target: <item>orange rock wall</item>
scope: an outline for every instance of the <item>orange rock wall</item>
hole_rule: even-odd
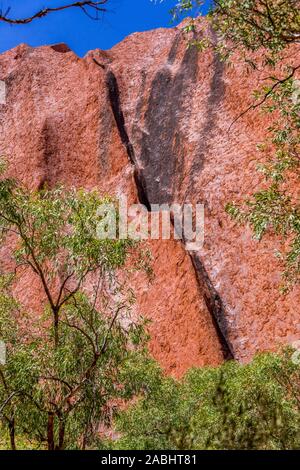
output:
[[[266,118],[249,112],[229,130],[230,124],[248,103],[251,92],[262,78],[257,72],[247,73],[241,63],[227,69],[210,51],[200,52],[187,48],[178,28],[133,34],[109,51],[92,50],[82,60],[65,46],[31,48],[23,44],[0,56],[0,79],[5,80],[7,89],[7,103],[0,106],[0,153],[9,160],[11,173],[33,188],[40,188],[46,183],[51,187],[59,183],[69,186],[96,188],[103,194],[127,195],[130,202],[157,203],[186,202],[203,203],[205,207],[205,243],[203,249],[190,255],[179,241],[152,241],[151,246],[154,259],[154,281],[151,285],[143,276],[136,277],[137,309],[151,320],[151,352],[168,372],[179,375],[193,365],[218,364],[226,357],[248,360],[256,351],[275,348],[278,344],[292,341],[300,337],[298,289],[283,298],[279,293],[280,267],[273,254],[279,243],[270,237],[259,243],[252,240],[250,229],[235,227],[224,212],[225,202],[253,192],[260,182],[256,169],[257,159],[255,146],[265,136]],[[34,303],[41,299],[41,290],[28,276],[20,283],[20,296]]]

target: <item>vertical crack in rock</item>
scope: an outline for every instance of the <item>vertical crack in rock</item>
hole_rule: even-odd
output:
[[[195,185],[195,180],[201,171],[205,161],[205,157],[209,150],[214,131],[216,127],[217,116],[219,107],[225,92],[225,86],[223,78],[224,66],[215,52],[212,65],[213,71],[210,86],[210,93],[207,102],[204,125],[200,133],[199,140],[199,153],[193,163],[190,172],[192,177],[189,186],[185,192],[185,200],[189,194],[194,194],[196,190]],[[202,292],[204,291],[204,298],[208,309],[212,318],[222,347],[224,359],[227,360],[235,358],[233,348],[228,337],[228,331],[225,308],[221,298],[214,286],[198,254],[189,253],[195,272],[197,280]],[[214,40],[216,40],[213,30],[211,31]]]
[[[221,297],[213,285],[205,268],[199,256],[200,255],[189,253],[195,272],[199,287],[201,288],[201,292],[204,292],[204,299],[213,321],[222,349],[224,359],[227,360],[234,359],[234,352],[231,344],[228,338],[228,332],[224,306]]]
[[[147,194],[146,187],[146,183],[143,172],[138,166],[133,147],[130,141],[127,131],[123,112],[121,107],[120,98],[120,94],[117,80],[115,75],[112,71],[108,71],[106,78],[106,82],[108,90],[108,95],[112,110],[118,130],[122,142],[126,149],[129,161],[134,166],[134,178],[137,189],[139,202],[147,207],[148,211],[151,211],[151,206]]]
[[[121,140],[125,147],[127,152],[128,157],[132,165],[136,165],[136,161],[133,147],[129,139],[125,124],[125,121],[120,101],[120,96],[118,84],[115,74],[111,71],[108,71],[106,78],[106,82],[108,90],[108,95],[111,106]]]
[[[121,105],[118,83],[115,75],[112,71],[108,71],[106,79],[109,100],[121,140],[126,149],[129,161],[134,166],[134,178],[138,193],[139,202],[147,207],[148,211],[151,211],[151,203],[161,204],[169,201],[165,201],[165,194],[160,191],[160,185],[148,188],[149,178],[153,179],[153,171],[157,170],[155,166],[156,161],[151,161],[152,151],[157,151],[157,157],[161,157],[161,147],[165,152],[165,156],[174,150],[173,144],[174,140],[178,143],[178,136],[176,132],[176,116],[182,109],[184,96],[185,79],[195,78],[197,71],[197,65],[193,65],[192,70],[188,65],[189,61],[195,62],[195,57],[188,49],[183,60],[183,67],[173,81],[168,70],[159,71],[153,84],[146,122],[152,128],[147,140],[142,147],[142,156],[144,151],[146,155],[146,169],[150,170],[150,164],[153,170],[145,176],[143,170],[139,168],[132,143],[129,138]],[[228,360],[234,357],[232,347],[228,339],[225,311],[222,300],[212,283],[198,255],[189,253],[200,291],[204,294],[204,299],[209,312],[222,349],[224,359]],[[162,113],[160,103],[166,103],[166,93],[165,86],[167,86],[168,106],[173,101],[172,109],[167,108]],[[165,176],[168,182],[174,168],[173,164]],[[166,121],[161,131],[161,122],[162,117]],[[161,171],[161,165],[157,166]]]

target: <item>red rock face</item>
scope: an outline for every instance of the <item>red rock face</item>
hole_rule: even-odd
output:
[[[92,51],[82,60],[64,45],[34,48],[22,45],[0,56],[0,79],[5,80],[7,89],[7,103],[0,106],[0,153],[10,161],[10,172],[34,188],[61,183],[67,186],[97,188],[102,194],[127,195],[130,202],[140,202],[146,205],[179,202],[199,202],[205,205],[205,244],[200,251],[189,254],[180,241],[154,241],[150,244],[154,259],[154,281],[151,285],[141,276],[136,277],[134,287],[137,293],[137,309],[151,320],[151,352],[169,374],[182,375],[190,366],[215,365],[230,357],[246,361],[257,351],[275,348],[278,344],[294,341],[300,334],[297,289],[284,298],[279,293],[280,266],[272,255],[279,243],[270,237],[259,244],[251,239],[251,231],[235,227],[224,212],[226,202],[252,192],[260,182],[256,169],[255,145],[265,137],[266,118],[249,113],[229,130],[230,124],[246,105],[261,77],[257,73],[247,74],[241,64],[226,69],[210,51],[202,53],[187,48],[178,28],[134,34],[108,52]],[[37,306],[42,296],[37,284],[33,290],[31,279],[20,280],[19,297]]]

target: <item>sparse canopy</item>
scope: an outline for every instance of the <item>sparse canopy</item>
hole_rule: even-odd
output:
[[[264,153],[257,156],[258,162],[261,158],[265,163],[258,166],[268,181],[267,189],[255,191],[252,198],[246,200],[245,205],[240,202],[227,204],[226,210],[237,222],[250,224],[257,239],[261,239],[266,232],[274,233],[282,239],[290,242],[289,248],[277,254],[285,266],[284,275],[283,292],[288,290],[300,281],[300,212],[299,199],[289,183],[299,180],[300,156],[300,84],[299,76],[300,64],[298,60],[300,43],[300,0],[215,0],[208,18],[211,26],[215,33],[213,38],[202,28],[202,37],[195,33],[201,26],[198,8],[205,2],[197,0],[187,1],[181,0],[174,9],[174,16],[193,11],[196,15],[185,27],[185,31],[192,34],[191,43],[202,49],[210,46],[219,54],[220,60],[229,61],[232,54],[244,62],[245,70],[250,67],[255,70],[266,71],[260,88],[253,91],[253,103],[234,118],[228,130],[249,111],[273,113],[273,124],[269,127],[265,143],[259,143],[257,150]]]
[[[30,191],[16,181],[3,177],[0,182],[0,233],[14,263],[13,269],[8,269],[5,263],[1,265],[0,288],[0,338],[7,346],[7,362],[0,366],[0,418],[9,431],[11,449],[17,448],[19,435],[26,436],[38,445],[47,446],[49,450],[68,448],[83,448],[96,445],[98,425],[109,426],[114,413],[113,401],[130,396],[131,378],[123,372],[126,362],[134,357],[144,357],[145,337],[142,318],[137,314],[133,317],[131,313],[134,296],[129,284],[128,270],[125,263],[130,260],[130,269],[134,269],[136,260],[141,270],[143,266],[137,243],[130,240],[102,240],[97,237],[98,209],[105,201],[95,192],[59,189],[36,191]],[[41,302],[40,308],[33,311],[19,299],[15,298],[13,286],[16,279],[18,283],[26,274],[37,280],[38,298]],[[123,272],[126,282],[119,280],[116,272]]]

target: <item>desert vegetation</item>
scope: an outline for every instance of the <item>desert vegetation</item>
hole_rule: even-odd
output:
[[[300,264],[299,203],[296,186],[299,181],[300,108],[299,55],[300,27],[299,13],[300,3],[296,0],[254,0],[248,1],[230,0],[214,1],[208,20],[213,35],[207,33],[207,24],[202,22],[198,10],[203,1],[180,1],[172,11],[175,18],[189,12],[195,13],[195,17],[187,22],[184,28],[190,44],[202,50],[210,46],[216,51],[222,61],[229,67],[233,56],[244,64],[245,73],[249,69],[264,71],[265,76],[260,86],[253,90],[252,103],[249,107],[245,107],[230,125],[229,133],[236,121],[252,110],[258,113],[268,113],[272,115],[272,124],[269,126],[266,141],[257,143],[257,170],[262,172],[266,180],[266,185],[260,190],[254,189],[253,196],[242,201],[229,201],[226,209],[229,215],[239,223],[248,224],[253,228],[255,238],[259,240],[267,233],[276,234],[282,241],[283,249],[276,254],[284,263],[282,290],[287,291],[299,282],[299,274]]]
[[[1,411],[2,427],[8,431],[12,450],[16,448],[16,437],[17,433],[51,450],[76,447],[85,448],[97,440],[97,429],[100,424],[109,425],[114,407],[113,403],[132,397],[125,365],[130,358],[144,357],[145,337],[142,318],[131,318],[131,308],[135,298],[130,287],[117,279],[116,272],[126,270],[126,263],[130,262],[131,269],[143,269],[142,258],[131,240],[100,240],[96,238],[97,211],[103,202],[95,192],[58,189],[53,190],[30,191],[14,180],[3,177],[0,184],[0,213],[2,242],[8,244],[12,266],[1,271],[0,322],[0,336],[6,347],[6,359],[0,369]],[[28,303],[14,295],[14,283],[23,279],[27,275],[37,282],[37,287],[42,293],[41,305],[34,309],[28,308]],[[85,289],[88,282],[90,290]]]

